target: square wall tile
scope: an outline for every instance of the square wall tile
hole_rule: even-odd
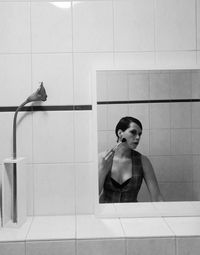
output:
[[[0,105],[3,106],[17,106],[24,102],[26,98],[30,95],[31,91],[31,58],[29,54],[4,54],[6,55],[1,55],[0,60],[0,71],[1,69],[0,78],[1,89],[0,98]]]
[[[0,115],[0,122],[2,123],[0,129],[0,139],[3,146],[1,146],[0,151],[0,161],[2,165],[4,159],[7,158],[12,157],[12,127],[13,123],[12,122],[14,116],[15,115],[11,113],[7,113],[1,112]]]
[[[157,254],[162,255],[174,255],[176,254],[175,247],[175,239],[169,238],[146,238],[144,239],[128,239],[127,242],[127,255],[134,255],[138,254],[145,255],[153,255]]]
[[[195,182],[197,181],[193,182],[193,200],[196,201],[196,200],[199,201],[200,199],[200,182],[198,181],[199,182]]]
[[[32,216],[34,215],[34,172],[33,165],[31,164],[27,164],[26,167],[26,174],[27,180],[26,184],[27,200],[27,215]]]
[[[113,53],[74,53],[73,55],[74,67],[74,103],[77,104],[91,104],[92,102],[92,91],[91,86],[95,86],[95,84],[91,84],[91,79],[90,81],[91,73],[93,70],[100,68],[105,68],[112,65],[113,63]]]
[[[26,238],[26,242],[28,243],[32,241],[34,243],[39,245],[39,242],[42,242],[43,245],[41,247],[45,253],[45,251],[49,243],[43,242],[46,241],[52,241],[50,242],[56,241],[63,242],[65,241],[67,242],[75,239],[75,216],[67,215],[69,216],[40,216],[34,217],[31,227],[28,234]],[[71,243],[67,243],[69,244],[69,248],[73,246],[73,242]],[[60,248],[61,246],[63,249],[63,244],[62,242]],[[57,247],[56,243],[53,249]]]
[[[153,129],[155,130],[150,130],[150,155],[170,155],[171,150],[170,149],[170,130],[168,129]]]
[[[140,120],[142,124],[144,130],[145,129],[149,129],[149,104],[144,104],[140,103],[142,104],[129,104],[129,116],[132,116]]]
[[[191,99],[192,93],[192,79],[191,72],[186,70],[187,71],[182,71],[179,70],[175,71],[171,71],[170,74],[171,93],[171,99]]]
[[[122,227],[120,223],[119,219],[115,218],[98,218],[93,215],[77,215],[77,238],[79,242],[79,239],[99,239],[116,238],[114,239],[124,238],[124,235]],[[90,253],[85,253],[88,254]]]
[[[97,101],[106,101],[107,99],[107,84],[108,80],[107,77],[109,72],[103,71],[97,71],[96,74],[96,90],[97,96],[96,94]]]
[[[199,99],[200,97],[200,70],[196,70],[192,71],[191,76],[192,74],[192,98]],[[199,56],[200,58],[200,53]]]
[[[200,50],[196,52],[197,56],[197,64],[199,64],[200,62]]]
[[[200,103],[198,102],[193,102],[192,105],[192,128],[200,128],[200,119],[199,115],[200,109]]]
[[[3,53],[26,53],[30,52],[31,39],[30,34],[30,3],[26,2],[18,2],[14,3],[10,2],[0,2],[0,32],[1,36],[0,45],[0,52]]]
[[[67,240],[68,241],[47,241],[37,242],[39,241],[31,242],[26,242],[26,255],[36,255],[34,254],[41,255],[53,255],[57,254],[62,255],[75,255],[75,241],[71,241]]]
[[[65,2],[61,3],[57,2],[31,2],[31,14],[32,48],[32,52],[54,52],[56,53],[61,52],[72,52],[72,23],[71,6],[71,2]]]
[[[97,129],[98,131],[103,130],[107,130],[107,105],[97,105]]]
[[[138,73],[136,74],[132,74],[128,75],[128,84],[129,100],[148,100],[149,98],[149,75],[146,73]]]
[[[120,220],[125,233],[126,238],[139,238],[165,237],[171,237],[174,235],[173,234],[168,226],[162,218],[121,218]]]
[[[150,98],[151,100],[164,99],[169,99],[170,97],[170,78],[169,73],[164,71],[165,72],[152,72],[149,74],[150,90]]]
[[[0,245],[0,249],[1,255],[26,255],[25,248],[25,242],[1,242]]]
[[[154,104],[150,104],[150,127],[151,129],[160,128],[158,129],[166,128],[170,128],[170,104],[161,103],[158,103]]]
[[[34,166],[34,215],[54,215],[75,214],[75,177],[74,166],[70,164],[47,164],[39,165],[39,164]]]
[[[192,182],[193,180],[193,175],[192,171],[193,167],[193,162],[192,155],[181,155],[179,156],[173,156],[170,158],[171,164],[171,168],[170,166],[171,172],[171,182]]]
[[[32,54],[32,83],[34,88],[37,89],[39,85],[39,82],[43,81],[48,96],[46,104],[51,105],[73,105],[73,82],[72,59],[72,53],[64,53],[62,54]]]
[[[200,155],[193,155],[193,160],[192,164],[193,162],[193,168],[192,166],[193,172],[193,181],[200,182]]]
[[[128,88],[127,77],[127,73],[123,71],[110,71],[112,72],[108,72],[107,79],[107,99],[110,101],[124,101],[128,100]]]
[[[180,237],[184,237],[186,236],[191,238],[193,236],[199,236],[200,234],[200,217],[171,217],[169,218],[165,218],[166,223],[167,223],[170,228],[174,232],[176,236]]]
[[[154,51],[154,2],[146,0],[138,1],[139,0],[130,1],[132,0],[120,1],[115,0],[114,3],[114,35],[115,35],[114,39],[115,51]]]
[[[32,162],[32,114],[29,112],[21,112],[18,114],[17,123],[17,156],[20,157],[25,157],[26,159],[26,163],[28,163]],[[5,158],[9,158],[12,157],[13,151],[13,138],[12,140],[13,133],[12,135],[13,130],[12,125],[13,127],[13,122],[14,112],[10,113],[6,112],[2,112],[0,115],[0,120],[2,124],[0,130],[1,130],[0,135],[1,141],[3,145],[1,149],[0,150],[0,160],[1,164],[2,162]]]
[[[197,0],[197,12],[196,10],[197,18],[197,49],[200,50],[200,0]]]
[[[97,144],[98,148],[98,153],[99,153],[106,150],[107,146],[107,131],[98,131],[97,136],[97,140],[98,146]]]
[[[113,16],[112,1],[86,1],[82,2],[78,1],[72,3],[73,9],[73,48],[75,52],[80,51],[90,52],[99,51],[113,51]]]
[[[171,132],[171,151],[172,155],[179,155],[192,154],[192,134],[190,129],[172,129]]]
[[[170,104],[171,122],[171,127],[174,128],[191,128],[192,114],[192,106],[190,102],[186,102],[188,103],[174,103]]]
[[[34,162],[41,163],[50,163],[69,162],[73,162],[74,158],[74,125],[73,123],[74,113],[69,111],[65,112],[55,112],[34,112],[33,117],[33,152]]]
[[[200,247],[200,238],[198,237],[188,237],[184,238],[177,238],[177,255],[185,255],[192,254],[197,255],[199,253]]]
[[[94,255],[108,255],[113,254],[120,255],[124,255],[126,254],[125,251],[126,250],[125,245],[125,240],[121,239],[99,239],[96,240],[78,240],[77,243],[77,255],[89,255],[87,254]]]
[[[174,174],[173,173],[171,170],[171,164],[170,156],[150,156],[149,158],[152,164],[158,182],[163,182],[172,181],[170,180],[174,178],[170,176]]]
[[[161,182],[163,183],[159,183],[159,185],[160,189],[165,201],[169,201],[167,202],[174,201],[192,201],[193,199],[193,183],[191,182]]]
[[[150,157],[150,159],[154,168],[157,177],[159,182],[185,182],[189,181],[192,182],[192,167],[193,169],[192,160],[192,156],[188,155],[181,155],[179,156],[154,156]]]
[[[93,144],[93,139],[92,120],[92,111],[78,111],[74,113],[74,125],[75,123],[74,132],[74,143],[75,148],[74,153],[74,158],[75,162],[88,162],[92,161]]]
[[[192,132],[192,153],[195,154],[200,154],[200,129],[193,129]]]
[[[121,66],[127,66],[127,70],[128,68],[128,66],[133,68],[134,66],[137,70],[138,66],[142,66],[146,65],[149,66],[154,65],[155,61],[155,56],[154,52],[116,52],[115,50],[114,55],[114,64],[116,67]]]
[[[94,168],[94,164],[90,163],[87,164],[77,164],[75,165],[76,177],[76,214],[93,214],[94,212],[94,175],[96,171],[98,170]]]
[[[195,25],[195,0],[190,1],[186,0],[181,1],[177,0],[171,0],[167,1],[163,0],[156,0],[155,4],[155,8],[156,36],[156,50],[196,50]]]
[[[159,52],[155,52],[155,62],[157,65],[166,66],[170,69],[175,68],[190,68],[192,65],[195,66],[197,61],[196,54],[196,52],[194,51],[163,51]]]
[[[112,130],[114,132],[117,124],[121,118],[127,116],[128,112],[128,105],[126,104],[111,104],[107,106],[107,123],[108,130]]]
[[[136,150],[137,150],[141,153],[145,155],[149,155],[150,151],[149,146],[150,148],[149,143],[150,143],[149,140],[149,130],[143,130],[141,138],[138,146]]]

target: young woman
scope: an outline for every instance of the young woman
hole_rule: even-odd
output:
[[[132,117],[123,117],[118,123],[116,127],[115,131],[117,138],[117,146],[110,150],[108,150],[99,154],[99,185],[100,203],[106,203],[137,202],[137,198],[143,179],[144,179],[151,197],[151,201],[163,201],[163,200],[153,168],[148,158],[135,150],[139,143],[142,132],[142,126],[141,122],[137,119]]]

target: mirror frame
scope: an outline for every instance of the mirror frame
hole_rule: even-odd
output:
[[[98,148],[97,125],[97,89],[96,72],[101,71],[126,71],[159,70],[200,70],[200,65],[190,66],[165,65],[165,66],[156,65],[146,66],[122,66],[114,66],[98,67],[94,68],[90,75],[90,79],[92,95],[92,124],[93,132],[92,136],[93,142],[93,175],[94,207],[94,212],[95,216],[100,217],[110,218],[127,217],[159,217],[196,216],[200,216],[200,201],[161,202],[149,202],[127,203],[123,203],[103,204],[99,203],[98,184]]]

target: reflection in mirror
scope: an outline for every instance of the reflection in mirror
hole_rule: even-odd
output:
[[[100,203],[142,202],[154,201],[189,201],[200,200],[200,119],[199,115],[200,109],[200,70],[146,70],[132,71],[106,70],[104,71],[97,71],[96,75],[97,93],[98,146],[99,162],[99,199]]]

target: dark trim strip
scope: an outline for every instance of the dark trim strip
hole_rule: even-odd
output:
[[[172,103],[189,102],[200,102],[200,99],[162,99],[160,100],[135,100],[119,101],[99,101],[96,103],[100,105],[105,104],[137,104],[154,103]]]
[[[92,105],[56,105],[54,106],[26,106],[21,109],[21,111],[69,111],[92,110]],[[16,106],[7,106],[3,107],[0,107],[0,112],[15,112],[17,108]]]

